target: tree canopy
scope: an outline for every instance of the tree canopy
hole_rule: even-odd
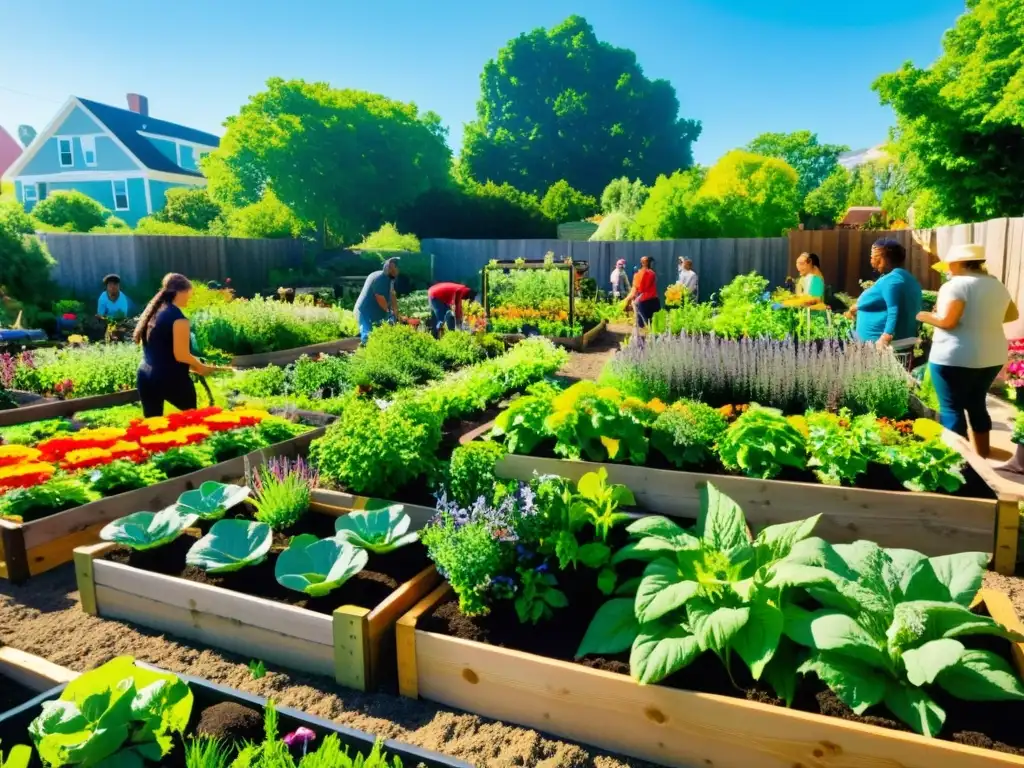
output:
[[[649,196],[634,219],[634,236],[641,240],[675,239],[695,236],[700,226],[692,220],[691,214],[694,200],[703,182],[705,171],[695,168],[674,173],[670,176],[660,175],[650,190]]]
[[[837,166],[821,185],[809,193],[804,200],[804,210],[820,224],[833,225],[841,220],[848,209],[853,180],[852,175],[847,169],[841,166]]]
[[[200,231],[205,231],[222,213],[222,206],[212,199],[206,189],[201,187],[180,187],[171,189],[166,192],[164,207],[154,216],[159,220],[182,225]]]
[[[218,150],[206,157],[203,164],[212,197],[222,204],[239,207],[258,202],[267,186],[299,219],[315,222],[343,242],[353,242],[392,217],[400,209],[431,188],[449,183],[451,154],[445,142],[445,131],[436,113],[419,113],[417,107],[363,91],[335,89],[326,84],[271,78],[266,90],[251,97],[238,114],[227,120],[227,131]]]
[[[702,131],[699,121],[680,118],[676,91],[668,81],[647,79],[633,52],[599,41],[589,23],[581,16],[573,16],[549,30],[539,28],[509,41],[485,67],[481,78],[482,92],[477,107],[477,119],[466,126],[461,158],[473,179],[509,184],[538,195],[562,178],[584,194],[599,195],[609,179],[625,174],[651,182],[657,175],[692,166],[691,147]]]
[[[873,85],[884,104],[892,105],[897,117],[895,147],[919,194],[927,192],[928,218],[968,221],[1019,215],[1024,208],[1024,185],[1020,185],[1018,170],[1024,166],[1024,7],[1019,0],[967,0],[968,9],[944,35],[942,55],[930,66],[922,69],[908,62],[899,71],[881,76]]]
[[[602,212],[607,215],[618,212],[630,217],[635,216],[645,202],[650,191],[638,178],[631,182],[624,176],[608,183],[601,195],[601,204]]]
[[[837,166],[839,155],[849,150],[848,146],[820,143],[817,134],[804,130],[788,133],[763,133],[748,144],[746,149],[752,153],[783,160],[795,170],[799,177],[799,196],[801,203],[808,194],[821,185]]]
[[[557,224],[565,222],[580,221],[594,215],[597,211],[597,200],[592,196],[586,195],[571,187],[565,179],[556,182],[548,189],[540,203],[542,213]]]

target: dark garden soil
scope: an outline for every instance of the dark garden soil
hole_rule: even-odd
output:
[[[37,696],[37,692],[10,679],[0,675],[0,714],[21,705]]]
[[[324,597],[313,598],[281,586],[275,578],[274,570],[277,554],[285,549],[290,536],[307,533],[324,538],[335,535],[334,517],[310,512],[285,535],[276,534],[270,555],[263,563],[222,575],[209,574],[197,567],[186,565],[186,555],[189,549],[204,533],[199,529],[190,529],[172,543],[153,550],[141,551],[118,548],[107,555],[106,559],[146,571],[219,587],[328,615],[341,606],[352,605],[369,609],[375,608],[403,583],[410,580],[429,565],[425,548],[416,542],[386,555],[370,554],[366,568],[340,587]]]
[[[564,661],[576,661],[586,667],[627,675],[630,671],[629,652],[611,657],[587,657],[582,660],[575,659],[575,653],[596,611],[606,600],[594,586],[596,572],[583,570],[558,573],[559,586],[568,596],[569,606],[539,632],[535,625],[520,623],[510,602],[499,603],[487,617],[467,617],[459,612],[457,598],[450,597],[421,619],[417,627],[426,631],[516,650]],[[940,737],[958,743],[1024,756],[1024,702],[969,702],[956,699],[935,686],[928,691],[946,712],[947,718]],[[735,697],[770,705],[784,706],[771,689],[751,679],[746,666],[738,662],[732,664],[735,686],[716,655],[705,653],[689,666],[659,683],[672,688]],[[793,709],[903,731],[912,730],[879,705],[860,716],[855,714],[814,676],[800,679]],[[989,637],[961,638],[968,647],[994,651],[1010,662],[1010,643]]]

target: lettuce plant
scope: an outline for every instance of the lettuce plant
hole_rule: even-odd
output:
[[[774,478],[786,467],[803,470],[806,466],[806,451],[803,435],[783,416],[781,411],[751,404],[750,408],[731,425],[719,441],[718,446],[719,455],[725,468],[741,471],[749,477],[768,479]]]
[[[335,526],[338,539],[373,553],[381,555],[390,553],[419,539],[418,532],[408,532],[412,519],[405,513],[403,505],[393,505],[387,508],[369,511],[354,511],[337,518]]]
[[[237,571],[247,566],[258,565],[264,561],[271,547],[273,535],[271,527],[264,523],[235,519],[217,521],[211,528],[208,534],[194,544],[186,555],[187,564],[200,568],[208,573],[217,574]]]
[[[810,455],[809,466],[814,467],[816,475],[821,482],[828,485],[852,484],[860,474],[866,472],[870,459],[870,432],[876,419],[870,415],[858,417],[851,422],[848,412],[838,415],[825,412],[807,414],[806,421],[808,427],[807,448]]]
[[[514,400],[496,418],[491,433],[492,437],[504,437],[505,446],[510,453],[528,455],[533,452],[540,443],[551,435],[544,423],[552,411],[553,392],[550,396],[540,395],[525,395]]]
[[[244,501],[251,494],[248,487],[209,481],[201,484],[200,488],[183,493],[178,499],[177,506],[184,512],[196,515],[203,520],[218,520],[226,514],[227,510]]]
[[[616,562],[634,559],[648,562],[633,598],[617,597],[604,604],[594,617],[576,655],[595,653],[615,654],[630,649],[631,675],[642,684],[655,683],[685,667],[705,651],[715,652],[729,672],[734,652],[748,666],[755,681],[765,676],[784,699],[791,700],[795,665],[786,649],[777,656],[783,636],[783,607],[779,601],[780,591],[765,584],[771,566],[787,556],[795,543],[809,537],[819,517],[766,527],[752,540],[740,507],[710,483],[701,490],[701,508],[695,529],[691,533],[664,517],[644,517],[627,528],[634,540],[613,556]]]
[[[175,734],[181,735],[189,723],[194,698],[187,684],[173,675],[136,667],[132,657],[123,656],[82,675],[68,684],[58,700],[43,703],[41,714],[29,725],[29,733],[43,762],[51,766],[91,766],[127,768],[142,768],[146,761],[157,762],[172,750]]]
[[[310,533],[293,537],[287,549],[278,556],[275,566],[275,576],[279,584],[287,588],[307,594],[313,597],[321,597],[340,587],[364,568],[368,560],[367,551],[338,538],[320,539]]]
[[[810,651],[799,672],[816,675],[857,715],[876,705],[884,704],[894,715],[920,733],[934,737],[944,724],[945,712],[925,687],[935,685],[954,697],[969,701],[1024,700],[1024,688],[1007,661],[991,651],[968,648],[961,639],[975,635],[991,635],[1020,643],[1024,637],[968,608],[981,584],[989,556],[979,552],[928,558],[911,550],[885,550],[868,541],[833,546],[816,537],[796,544],[789,559],[775,566],[768,585],[776,590],[799,586],[824,607],[812,611],[791,602],[783,606],[786,636]]]
[[[944,491],[948,493],[955,493],[966,482],[962,471],[966,462],[962,455],[940,438],[934,438],[927,440],[908,440],[891,448],[889,452],[891,470],[898,480],[911,491],[924,492]]]
[[[192,527],[199,518],[198,514],[186,512],[176,506],[171,506],[159,512],[144,511],[131,514],[113,521],[103,528],[100,533],[101,540],[118,543],[138,551],[147,550],[163,546],[177,539],[185,529]]]

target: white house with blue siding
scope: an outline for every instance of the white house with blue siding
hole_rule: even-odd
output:
[[[199,159],[219,146],[218,136],[150,117],[146,96],[127,94],[129,109],[123,109],[72,96],[54,118],[6,172],[3,177],[14,182],[17,197],[28,211],[52,193],[64,190],[77,190],[91,197],[133,227],[139,219],[162,209],[168,188],[205,186],[206,182],[199,169]]]

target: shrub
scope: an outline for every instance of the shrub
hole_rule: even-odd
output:
[[[399,251],[420,252],[420,240],[413,234],[401,234],[395,225],[391,223],[385,223],[376,231],[366,236],[363,241],[352,247],[358,250],[383,251]]]
[[[721,412],[703,403],[696,401],[680,401],[658,416],[651,428],[651,445],[677,468],[700,467],[713,459],[715,443],[727,429],[727,422]]]
[[[140,219],[136,225],[135,232],[138,234],[157,235],[180,236],[200,236],[206,233],[178,223],[164,221],[152,216],[147,216]]]
[[[241,429],[215,433],[204,443],[204,447],[208,450],[214,463],[219,463],[243,456],[268,446],[267,441],[256,428]]]
[[[194,447],[171,448],[167,451],[156,455],[151,459],[152,465],[169,478],[174,478],[200,470],[209,465],[209,453],[202,449]]]
[[[164,207],[153,217],[160,221],[175,224],[201,231],[209,229],[211,223],[221,215],[222,207],[211,198],[207,190],[202,187],[180,187],[171,189],[166,192]]]
[[[301,457],[291,460],[284,457],[273,457],[263,466],[251,473],[250,484],[254,492],[252,504],[255,509],[254,517],[257,521],[268,524],[276,531],[282,531],[297,523],[308,510],[312,491],[318,484],[318,473],[309,467]]]
[[[14,519],[16,521],[27,522],[80,506],[98,499],[98,495],[92,491],[79,479],[67,477],[56,477],[46,482],[27,488],[14,489],[0,496],[0,518]]]
[[[24,211],[20,203],[0,200],[0,297],[4,298],[0,309],[0,322],[12,322],[20,310],[25,309],[24,324],[31,326],[45,307],[49,307],[57,293],[57,288],[51,277],[50,272],[55,263],[45,246],[33,233],[34,227],[32,220]]]
[[[261,199],[243,207],[231,210],[228,214],[222,231],[217,231],[215,222],[212,232],[232,237],[247,238],[297,238],[309,232],[313,228],[293,213],[291,209],[277,198],[272,191],[267,190]]]
[[[476,441],[458,447],[453,451],[449,466],[446,487],[451,498],[462,506],[469,506],[481,498],[485,498],[489,502],[493,500],[496,484],[495,465],[507,453],[500,444],[488,441]]]
[[[349,358],[345,356],[336,356],[324,355],[314,358],[303,355],[294,365],[291,377],[291,386],[294,393],[313,398],[327,398],[339,396],[348,387],[349,377]]]
[[[12,384],[12,388],[48,395],[62,391],[62,396],[68,398],[107,394],[134,388],[141,355],[139,348],[133,344],[124,343],[59,349],[46,349],[27,351],[17,358]],[[70,381],[70,392],[67,388]]]
[[[366,345],[355,352],[350,358],[349,377],[352,384],[377,391],[387,391],[420,384],[429,380],[439,378],[442,374],[438,344],[429,334],[422,333],[406,325],[385,325],[374,328]]]
[[[556,182],[549,187],[540,203],[540,209],[546,217],[557,223],[583,220],[597,213],[598,207],[596,199],[573,188],[568,181],[563,179]]]
[[[127,223],[121,218],[114,216],[109,216],[102,226],[95,227],[89,232],[95,234],[129,234],[131,229]]]
[[[49,226],[66,229],[69,231],[86,233],[94,228],[103,226],[110,212],[94,199],[77,190],[54,192],[34,206],[32,213],[37,220]]]
[[[164,479],[161,472],[149,464],[136,464],[132,462],[123,460],[112,462],[97,469],[88,477],[92,489],[104,496],[109,496],[150,486]]]
[[[287,376],[285,370],[277,366],[271,365],[264,368],[246,370],[240,373],[235,382],[236,387],[244,394],[254,397],[271,397],[285,394],[287,386]]]
[[[437,345],[437,353],[446,368],[453,369],[479,362],[489,355],[487,350],[476,335],[463,331],[449,331],[442,336]]]

